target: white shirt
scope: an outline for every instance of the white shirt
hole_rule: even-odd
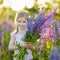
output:
[[[22,39],[24,35],[25,34],[20,33],[19,35],[19,33],[15,34],[17,32],[15,31],[14,31],[10,34],[15,36],[15,42],[20,43],[21,46],[24,46],[25,44],[25,43]],[[28,54],[26,55],[25,53],[24,60],[28,60],[33,58],[32,53],[33,52],[29,49],[27,49]],[[18,50],[14,50],[14,53],[18,53]],[[15,60],[16,60],[16,59],[15,58]]]

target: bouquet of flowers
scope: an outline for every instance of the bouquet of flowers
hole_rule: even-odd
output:
[[[44,13],[46,9],[42,9],[38,15],[38,16],[34,22],[33,24],[32,20],[34,19],[35,15],[34,14],[32,15],[31,16],[28,20],[27,26],[27,30],[26,33],[22,39],[23,41],[32,43],[35,47],[36,45],[37,40],[41,37],[40,36],[41,26],[48,20],[53,16],[55,15],[53,14],[55,14],[57,9],[55,7],[53,10],[48,13],[49,14],[44,15]],[[18,44],[15,45],[18,46],[19,52],[17,55],[17,59],[19,60],[23,60],[24,55],[27,54],[26,49],[27,48],[22,47]],[[33,52],[33,59],[36,59],[34,60],[38,59],[38,48],[37,50],[38,46],[37,45],[35,52]]]

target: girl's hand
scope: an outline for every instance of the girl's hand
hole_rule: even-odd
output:
[[[30,44],[30,48],[33,52],[35,50],[35,46],[33,46],[30,42],[29,46]]]
[[[25,48],[33,50],[35,50],[35,47],[30,43],[26,42],[25,44]]]

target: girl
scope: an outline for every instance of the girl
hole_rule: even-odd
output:
[[[32,44],[22,41],[21,37],[22,39],[23,37],[26,32],[26,28],[28,16],[29,15],[25,12],[21,12],[17,13],[15,20],[16,24],[16,28],[17,26],[16,30],[14,30],[11,34],[11,39],[9,45],[9,50],[14,50],[14,53],[18,53],[18,47],[16,46],[15,45],[16,42],[21,44],[19,45],[22,46],[26,48],[27,48],[27,50],[28,54],[26,55],[25,53],[24,58],[24,60],[32,60],[33,58],[32,54],[32,50],[35,50],[35,48]],[[17,60],[17,58],[13,58],[13,60]]]

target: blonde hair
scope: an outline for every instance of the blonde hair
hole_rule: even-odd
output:
[[[18,12],[17,14],[16,12],[15,22],[15,24],[19,17],[20,18],[25,17],[27,21],[28,19],[28,14],[25,12]],[[17,25],[16,34],[18,31],[18,27]]]
[[[28,14],[25,12],[17,12],[16,15],[15,20],[15,24],[19,17],[20,18],[25,17],[28,21]]]

